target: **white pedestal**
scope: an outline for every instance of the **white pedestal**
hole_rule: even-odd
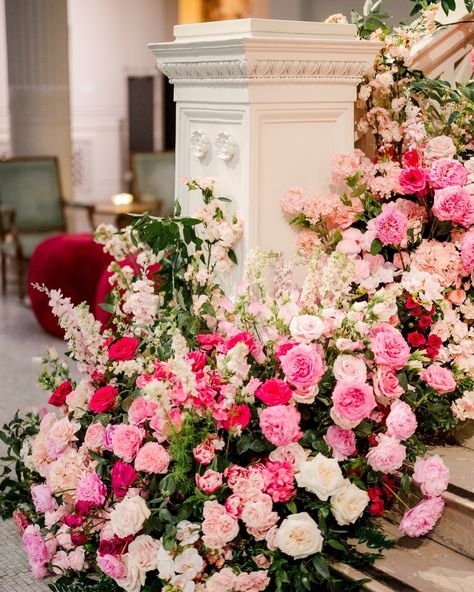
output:
[[[216,176],[220,181],[221,191],[233,198],[245,224],[244,251],[255,246],[287,252],[294,250],[292,234],[280,211],[280,198],[290,186],[301,185],[311,192],[327,191],[330,161],[335,153],[353,149],[353,105],[356,98],[356,86],[380,47],[379,43],[356,40],[356,26],[304,22],[243,19],[239,20],[175,26],[175,42],[149,45],[156,58],[158,67],[174,84],[177,109],[176,179],[177,194],[186,211],[194,210],[193,194],[188,195],[180,180],[185,176]]]

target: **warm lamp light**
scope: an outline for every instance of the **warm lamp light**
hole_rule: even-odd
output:
[[[132,203],[133,201],[133,195],[128,193],[120,193],[118,194],[114,194],[111,199],[113,204],[118,206],[123,205],[128,205]]]

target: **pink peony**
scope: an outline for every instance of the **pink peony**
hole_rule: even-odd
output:
[[[375,396],[381,399],[398,399],[404,393],[404,389],[400,385],[399,380],[394,369],[387,366],[378,366],[373,378],[373,384]]]
[[[368,418],[375,407],[376,403],[372,387],[365,383],[358,383],[351,381],[341,381],[337,382],[332,395],[333,407],[331,416],[335,422],[343,428],[354,427],[358,425],[363,419]]]
[[[291,385],[299,389],[304,389],[318,384],[326,370],[326,366],[324,362],[322,349],[319,344],[300,344],[293,347],[280,357],[281,366],[286,378]]]
[[[146,442],[138,452],[136,456],[134,465],[136,470],[152,474],[159,474],[166,473],[171,459],[166,449],[160,444],[156,442]]]
[[[40,529],[38,525],[29,525],[25,530],[22,537],[23,546],[27,555],[34,577],[44,577],[46,574],[45,564],[50,560],[55,550],[56,549],[49,548],[41,534]]]
[[[117,557],[113,555],[107,554],[102,555],[98,554],[97,557],[97,566],[108,576],[116,580],[120,580],[125,578],[127,573],[127,568],[121,557]]]
[[[397,400],[392,405],[386,420],[387,430],[387,435],[392,436],[400,440],[405,440],[410,437],[415,433],[417,426],[417,419],[411,408],[407,403]]]
[[[74,571],[80,571],[84,569],[85,563],[85,552],[83,547],[79,546],[72,551],[68,554],[68,564],[70,568]]]
[[[158,408],[158,404],[154,401],[147,399],[144,397],[137,397],[132,403],[128,411],[128,415],[129,423],[133,425],[142,426],[146,421],[151,419],[155,414],[155,413]]]
[[[415,194],[424,191],[427,185],[428,177],[424,169],[416,167],[410,167],[401,170],[399,178],[399,183],[403,190],[403,194]]]
[[[196,484],[204,493],[209,494],[213,493],[219,489],[222,486],[223,480],[222,474],[218,472],[211,469],[207,469],[203,475],[196,474],[195,477]]]
[[[474,223],[474,199],[462,186],[452,186],[442,189],[436,190],[432,209],[433,213],[439,220],[445,221],[449,221],[467,228]]]
[[[444,500],[440,497],[433,497],[424,500],[414,507],[406,512],[401,521],[399,527],[400,531],[406,536],[415,537],[423,536],[429,532],[434,526],[441,516],[444,508]]]
[[[107,495],[107,489],[100,476],[95,473],[85,473],[79,481],[76,491],[76,500],[79,502],[84,502],[93,507],[99,507],[103,505]]]
[[[373,219],[373,222],[376,233],[376,237],[385,245],[399,245],[407,238],[408,220],[405,214],[393,206],[387,206],[377,217]]]
[[[140,344],[140,340],[136,338],[128,337],[122,337],[110,346],[108,353],[109,359],[117,361],[125,361],[133,359]]]
[[[414,480],[420,484],[420,488],[423,494],[429,497],[435,497],[440,495],[448,488],[450,474],[448,469],[439,455],[435,455],[424,458],[418,458],[415,463],[413,476]]]
[[[270,406],[286,404],[291,399],[292,391],[288,384],[282,380],[277,378],[273,378],[264,382],[256,391],[255,396],[259,399],[266,405]]]
[[[410,349],[408,345],[400,332],[390,325],[383,325],[372,329],[370,336],[370,345],[375,358],[376,363],[387,366],[396,370],[400,370],[407,364],[410,354]]]
[[[259,420],[260,427],[267,440],[276,446],[284,446],[299,440],[303,435],[300,429],[299,424],[301,417],[299,412],[292,406],[278,405],[266,408],[260,413]]]
[[[440,394],[453,392],[456,388],[456,382],[452,373],[449,369],[443,367],[437,364],[432,364],[420,373],[420,378],[425,382],[433,389]]]
[[[271,462],[267,461],[265,468],[262,472],[265,484],[264,491],[269,494],[274,502],[285,502],[292,498],[296,493],[294,485],[294,471],[292,465],[288,462],[275,461]]]
[[[462,163],[451,158],[441,158],[433,163],[429,173],[431,184],[433,188],[440,189],[452,186],[461,186],[466,184],[468,173]]]
[[[335,425],[329,427],[326,434],[323,438],[326,443],[332,450],[332,454],[333,458],[339,461],[346,460],[348,457],[357,452],[355,434],[351,430],[347,430]]]
[[[465,270],[469,272],[474,270],[474,230],[471,230],[464,235],[462,243],[461,252],[462,263]]]
[[[57,510],[58,506],[57,502],[52,495],[48,485],[44,484],[39,484],[31,487],[30,491],[31,495],[36,511],[40,513],[53,512]]]
[[[401,467],[406,457],[406,448],[397,439],[392,436],[381,434],[377,436],[378,443],[377,446],[370,448],[366,456],[368,464],[376,471],[384,473],[389,473],[394,472]]]
[[[89,424],[84,437],[84,444],[87,449],[96,452],[100,451],[104,445],[105,433],[106,429],[100,422]]]
[[[138,477],[138,475],[132,466],[121,461],[117,461],[113,466],[111,472],[111,485],[115,495],[117,498],[121,498],[125,496],[129,488]]]
[[[112,432],[112,449],[114,454],[126,462],[131,462],[136,455],[140,447],[144,434],[142,429],[135,426],[124,424],[118,424]]]

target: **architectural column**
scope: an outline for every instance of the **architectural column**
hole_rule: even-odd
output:
[[[10,142],[8,98],[8,81],[6,35],[5,11],[4,0],[0,0],[0,159],[7,157],[10,153]]]
[[[311,192],[327,192],[331,160],[336,152],[352,151],[354,144],[354,104],[357,84],[378,51],[380,43],[356,40],[356,26],[303,22],[244,19],[238,20],[175,26],[175,42],[149,45],[159,67],[173,83],[177,107],[176,192],[188,213],[196,207],[187,201],[196,199],[178,181],[185,176],[214,176],[220,179],[220,191],[231,196],[244,219],[245,229],[244,251],[257,246],[289,253],[295,250],[292,232],[280,212],[280,198],[290,186],[299,185]]]
[[[7,30],[9,97],[10,107],[11,147],[14,156],[59,156],[63,192],[66,199],[72,199],[70,114],[69,97],[67,0],[5,0],[5,10]]]

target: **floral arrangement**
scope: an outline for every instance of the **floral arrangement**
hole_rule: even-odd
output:
[[[392,36],[360,91],[372,96],[365,120],[370,129],[377,120],[373,111],[382,99],[392,110],[376,135],[376,157],[370,161],[361,151],[335,157],[330,195],[310,197],[300,188],[292,188],[282,199],[282,208],[297,232],[297,252],[307,274],[301,287],[292,280],[293,265],[276,253],[257,250],[249,255],[236,295],[229,299],[221,285],[237,262],[235,251],[243,226],[212,178],[187,180],[188,189],[199,192],[203,203],[193,217],[181,217],[180,206],[169,220],[144,217],[122,232],[101,225],[95,237],[114,258],[110,268],[111,293],[104,307],[111,317],[104,329],[83,304],[76,307],[58,291],[46,291],[82,377],[77,380],[54,351],[44,357],[40,381],[56,411],[15,420],[0,433],[20,482],[3,473],[2,516],[14,514],[34,576],[56,575],[53,591],[236,592],[327,590],[344,591],[361,586],[341,579],[333,569],[338,561],[357,566],[370,564],[394,543],[385,537],[380,517],[399,515],[401,533],[415,538],[429,533],[442,514],[450,474],[440,457],[426,454],[429,438],[446,437],[459,419],[474,418],[474,312],[472,278],[474,267],[474,165],[471,140],[461,119],[455,141],[431,128],[409,85],[399,111],[388,98],[393,86],[382,82],[387,71],[404,60],[386,49],[401,46]]]

